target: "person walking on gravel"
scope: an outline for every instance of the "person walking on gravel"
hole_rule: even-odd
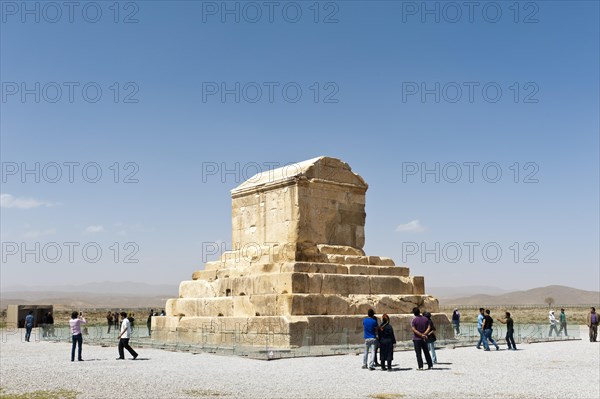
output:
[[[549,313],[549,322],[550,324],[549,337],[552,337],[552,332],[554,331],[556,334],[557,337],[559,335],[557,327],[558,322],[556,318],[555,319],[554,311],[551,310]]]
[[[564,308],[561,308],[561,312],[559,315],[560,328],[558,334],[559,334],[559,336],[564,329],[564,335],[567,336],[568,336],[567,329],[567,324],[565,310]]]
[[[497,320],[502,323],[507,325],[507,330],[505,339],[509,350],[517,350],[513,335],[514,335],[514,322],[511,316],[510,312],[505,312],[505,316],[506,316],[505,320],[499,319]]]
[[[493,320],[491,316],[490,315],[490,310],[486,308],[482,328],[483,328],[485,340],[484,341],[488,340],[495,346],[496,350],[499,350],[499,347],[496,342],[493,338],[492,336],[493,332]],[[489,347],[488,348],[484,350],[489,351]]]
[[[480,338],[477,345],[476,344],[477,349],[478,349],[482,348],[481,347],[482,342],[485,350],[489,350],[489,346],[487,342],[487,340],[484,335],[483,325],[484,317],[484,308],[479,309],[480,313],[477,319],[478,326],[477,328],[480,335]]]
[[[127,313],[121,311],[121,315],[123,319],[121,326],[121,331],[118,337],[119,339],[119,344],[118,349],[119,353],[119,357],[117,360],[125,360],[124,353],[124,349],[127,349],[129,353],[133,356],[133,361],[138,357],[138,353],[130,347],[129,342],[131,335],[131,325],[129,320],[127,317]]]
[[[30,338],[31,334],[34,324],[34,319],[33,312],[34,311],[30,310],[25,318],[25,322],[24,325],[26,330],[25,339],[26,342],[30,342]]]
[[[598,325],[599,321],[598,315],[596,311],[595,307],[591,307],[590,313],[587,316],[587,324],[589,328],[589,336],[590,342],[596,342],[597,338]]]
[[[414,318],[411,323],[413,334],[413,343],[417,359],[418,366],[418,370],[423,370],[423,361],[421,352],[423,352],[429,369],[432,369],[433,365],[427,344],[427,339],[430,328],[430,324],[428,319],[420,314],[420,309],[416,306],[413,310]]]
[[[368,309],[368,316],[363,319],[363,328],[364,332],[363,335],[365,342],[365,351],[363,361],[363,369],[375,370],[377,341],[377,333],[378,323],[373,309]]]

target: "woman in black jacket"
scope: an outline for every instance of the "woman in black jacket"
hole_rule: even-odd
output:
[[[380,349],[380,361],[382,370],[392,371],[393,349],[394,351],[393,345],[396,344],[396,340],[392,326],[390,324],[390,320],[388,315],[384,314],[382,317],[382,323],[378,330],[378,334]],[[386,365],[386,360],[387,362],[387,368]]]

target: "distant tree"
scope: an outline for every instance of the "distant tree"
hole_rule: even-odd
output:
[[[550,297],[546,297],[544,300],[544,301],[548,306],[549,308],[553,305],[555,301],[554,298]]]

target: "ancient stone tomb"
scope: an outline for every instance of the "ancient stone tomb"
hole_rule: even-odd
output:
[[[411,339],[410,329],[411,309],[415,306],[433,313],[438,311],[438,301],[425,293],[423,276],[410,276],[409,268],[395,265],[393,259],[376,256],[367,256],[362,249],[365,242],[365,195],[369,185],[342,160],[326,157],[319,157],[282,168],[266,171],[253,177],[232,190],[232,251],[224,252],[219,260],[206,263],[204,270],[194,272],[191,281],[182,281],[179,290],[179,298],[167,300],[166,308],[167,316],[153,318],[153,339],[201,344],[287,347],[362,343],[362,319],[370,307],[378,314],[388,313],[397,332],[397,339]],[[433,316],[439,330],[448,325],[447,316],[441,314]]]

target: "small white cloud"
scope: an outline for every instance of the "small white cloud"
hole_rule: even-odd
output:
[[[0,208],[30,209],[35,208],[42,206],[52,206],[52,204],[48,202],[38,200],[31,198],[17,198],[12,195],[8,194],[0,194]]]
[[[85,233],[92,233],[90,234],[103,232],[105,231],[103,226],[101,225],[91,225],[87,227],[86,226]]]
[[[57,229],[51,228],[53,229],[40,230],[36,230],[28,231],[23,234],[23,238],[30,239],[34,239],[39,237],[51,235],[55,235],[57,231],[55,230]]]
[[[427,229],[425,227],[421,225],[419,220],[413,220],[411,222],[397,226],[396,231],[399,232],[423,232]]]

